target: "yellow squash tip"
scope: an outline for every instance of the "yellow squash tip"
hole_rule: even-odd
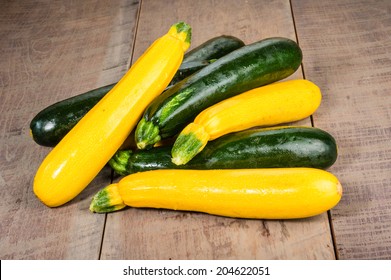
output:
[[[183,46],[183,50],[185,51],[190,47],[192,32],[190,25],[189,25],[186,23],[181,21],[171,26],[171,27],[168,33],[169,34],[174,37],[179,39],[184,43]]]
[[[37,183],[37,181],[41,181],[43,178],[36,176],[35,176],[33,184],[33,191],[36,197],[45,205],[52,208],[60,206],[66,203],[70,200],[72,199],[72,193],[60,193],[57,189],[53,188],[44,188]],[[41,174],[39,173],[37,172],[37,174]]]
[[[337,182],[337,192],[340,196],[341,198],[343,194],[343,189],[341,183],[339,182]]]

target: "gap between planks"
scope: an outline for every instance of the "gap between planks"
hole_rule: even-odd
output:
[[[128,69],[130,68],[133,63],[134,57],[134,53],[136,42],[138,31],[143,0],[139,0],[138,9],[136,19],[135,30],[131,44],[132,44],[130,56],[131,58],[129,62]],[[334,255],[335,259],[338,259],[338,253],[337,249],[336,244],[334,229],[332,221],[332,217],[330,211],[327,211],[327,213],[329,224],[330,234],[333,246]],[[296,0],[288,0],[291,12],[292,21],[295,35],[296,42],[300,45],[299,39],[299,35],[297,29],[295,19],[295,15],[293,10],[292,1]],[[100,244],[98,259],[101,260],[103,246],[106,228],[108,213],[104,213],[105,217],[102,230],[102,236]],[[305,70],[303,62],[301,63],[301,72],[304,80],[306,78]],[[114,179],[114,172],[115,171],[111,170],[110,183],[113,183]],[[311,114],[310,119],[312,127],[315,127],[313,116]]]
[[[135,31],[132,40],[130,41],[131,45],[131,53],[129,54],[130,58],[128,67],[126,68],[130,69],[130,68],[133,63],[136,38],[137,38],[138,30],[139,23],[142,5],[143,0],[139,0],[135,26],[134,25]],[[102,235],[100,245],[98,257],[98,260],[101,260],[102,251],[103,247],[105,234],[107,221],[108,213],[103,214],[105,215],[102,231]],[[110,183],[113,183],[114,179],[114,170],[112,169],[111,168]]]
[[[327,214],[329,225],[330,235],[333,247],[334,255],[335,259],[338,260],[339,258],[336,240],[331,212],[327,210]],[[297,44],[300,46],[299,35],[297,29],[295,17],[295,13],[294,13],[292,1],[296,1],[294,0],[289,0],[290,7],[292,19],[293,26]],[[301,70],[303,78],[304,79],[306,79],[305,68],[304,69],[304,64],[302,61],[301,66]],[[312,114],[310,117],[311,125],[312,127],[316,127],[315,124],[314,119]]]

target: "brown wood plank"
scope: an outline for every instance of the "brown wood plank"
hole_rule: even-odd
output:
[[[289,221],[268,221],[224,218],[204,214],[158,210],[133,209],[127,208],[126,210],[108,215],[102,250],[102,259],[293,259],[335,259],[327,214],[308,219]],[[237,36],[247,43],[251,43],[267,37],[280,36],[295,39],[295,35],[289,0],[270,1],[205,1],[172,1],[143,0],[135,45],[134,59],[138,57],[155,39],[164,34],[172,23],[182,20],[193,26],[193,47],[215,36],[223,34]],[[301,77],[300,70],[290,78]],[[308,118],[303,124],[310,125]]]
[[[314,117],[315,126],[319,127],[331,132],[336,138],[339,145],[339,159],[331,171],[339,177],[344,187],[344,196],[340,204],[331,212],[338,256],[342,259],[391,259],[391,148],[390,144],[391,128],[391,16],[391,2],[387,0],[367,0],[363,1],[347,0],[329,0],[325,1],[293,0],[292,3],[299,41],[304,53],[304,68],[306,77],[319,85],[324,94],[323,104]]]
[[[87,0],[83,1],[9,1],[3,2],[0,12],[0,95],[1,99],[0,144],[0,217],[1,221],[0,234],[0,259],[98,259],[105,217],[91,214],[88,210],[91,197],[98,189],[110,182],[111,170],[105,169],[81,195],[73,201],[62,207],[50,209],[39,202],[32,192],[32,184],[35,173],[49,148],[38,147],[29,136],[29,124],[34,115],[47,106],[62,99],[117,81],[127,69],[130,60],[139,1],[124,0],[106,1]]]

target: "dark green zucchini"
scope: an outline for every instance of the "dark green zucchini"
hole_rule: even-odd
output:
[[[183,62],[178,70],[170,83],[168,88],[171,87],[180,81],[194,73],[203,68],[212,62],[212,60],[204,60],[200,61],[195,61]]]
[[[302,51],[294,41],[284,38],[270,38],[240,48],[228,54],[178,83],[159,96],[149,105],[137,127],[135,134],[135,138],[138,148],[143,149],[152,146],[162,139],[174,136],[184,128],[201,111],[220,101],[251,89],[283,79],[294,73],[300,65],[302,60]]]
[[[92,107],[116,85],[111,84],[58,102],[44,109],[33,118],[30,124],[30,128],[31,134],[35,142],[40,145],[51,147],[55,146]],[[209,64],[211,60],[216,59],[244,45],[242,41],[237,38],[229,36],[220,36],[211,39],[194,49],[185,54],[184,59],[174,78],[170,84],[171,85],[194,73]]]
[[[207,41],[185,54],[184,62],[199,61],[215,59],[222,57],[227,54],[245,45],[244,42],[237,38],[232,36],[223,35],[221,36],[215,37]]]
[[[60,101],[47,107],[41,111],[34,117],[30,123],[30,132],[33,138],[36,143],[43,146],[52,147],[56,145],[76,124],[85,114],[115,86],[115,84],[111,84],[97,89],[92,90],[82,94]]]
[[[283,126],[279,127],[255,129],[229,134],[208,143],[205,147],[203,151],[186,164],[178,166],[171,162],[171,150],[172,146],[163,146],[154,148],[147,150],[140,150],[133,152],[129,150],[119,151],[115,155],[109,162],[110,166],[120,175],[125,175],[133,173],[157,169],[228,169],[261,168],[306,167],[325,169],[331,166],[337,160],[337,146],[334,138],[328,133],[320,129],[309,127]]]
[[[243,41],[237,38],[232,36],[222,35],[223,36],[214,37],[195,48],[186,53],[183,60],[184,67],[181,66],[170,84],[171,85],[175,84],[191,74],[202,68],[200,64],[204,63],[204,66],[217,59],[222,57],[227,54],[245,45]]]

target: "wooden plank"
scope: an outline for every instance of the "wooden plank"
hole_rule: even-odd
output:
[[[85,1],[41,1],[37,3],[30,1],[10,1],[3,3],[0,13],[0,48],[1,52],[0,61],[1,110],[0,133],[0,217],[1,221],[0,234],[0,259],[98,259],[105,217],[91,214],[88,209],[92,194],[111,180],[111,171],[106,168],[78,198],[62,207],[50,209],[39,202],[32,192],[32,185],[35,172],[49,149],[37,146],[29,135],[29,124],[34,115],[47,106],[57,101],[119,80],[128,67],[131,53],[138,7],[138,1],[116,0],[109,3],[104,1],[89,0]]]
[[[292,221],[268,221],[224,218],[204,214],[159,210],[133,209],[129,208],[124,211],[108,215],[102,250],[102,259],[293,259],[333,259],[334,255],[327,214],[308,219]],[[138,57],[155,39],[164,34],[172,23],[182,20],[193,26],[193,48],[212,37],[224,34],[236,36],[248,43],[254,42],[266,37],[279,36],[295,39],[295,35],[289,1],[210,1],[161,1],[143,0],[135,45],[134,59]],[[301,71],[298,71],[293,77],[301,77]],[[309,119],[301,123],[310,125]]]
[[[323,104],[314,117],[315,125],[332,133],[336,138],[339,145],[339,159],[331,171],[339,177],[344,187],[344,196],[341,202],[332,212],[332,220],[339,259],[391,259],[391,194],[390,190],[391,180],[391,148],[390,144],[391,128],[391,97],[390,93],[391,83],[391,2],[387,0],[378,1],[372,0],[361,1],[345,0],[312,1],[308,0],[299,1],[293,0],[292,5],[300,44],[304,52],[304,67],[306,77],[319,85],[324,93]]]

